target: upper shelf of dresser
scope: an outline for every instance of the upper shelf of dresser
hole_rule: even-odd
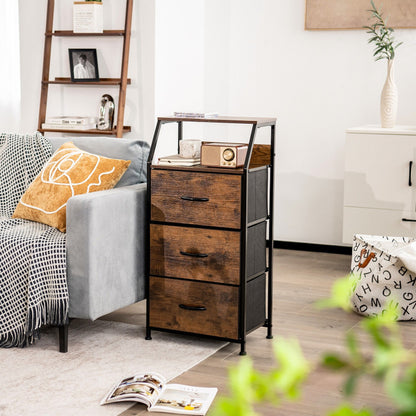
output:
[[[172,122],[177,122],[181,121],[190,122],[219,123],[245,124],[257,125],[259,127],[271,126],[276,124],[276,118],[245,117],[222,116],[220,114],[219,116],[205,117],[176,117],[174,116],[158,117],[158,120],[165,123]]]

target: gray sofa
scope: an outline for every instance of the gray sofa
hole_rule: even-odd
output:
[[[71,197],[67,205],[67,276],[69,295],[69,317],[94,320],[104,315],[145,298],[145,237],[146,215],[146,163],[150,146],[144,141],[126,139],[95,137],[75,137],[70,139],[66,138],[49,138],[55,151],[63,142],[71,141],[82,150],[108,157],[131,160],[131,164],[114,189]],[[60,351],[66,352],[68,347],[68,326],[60,327]]]

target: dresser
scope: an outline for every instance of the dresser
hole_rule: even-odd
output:
[[[346,133],[343,222],[343,242],[352,244],[354,234],[362,234],[416,237],[416,173],[415,169],[416,155],[416,126],[397,126],[391,129],[385,129],[375,126],[365,126],[348,129]]]
[[[147,320],[146,339],[151,339],[151,330],[169,331],[206,336],[240,343],[242,356],[246,353],[246,335],[261,326],[267,326],[267,337],[272,339],[272,277],[274,158],[275,119],[218,117],[200,119],[169,117],[159,117],[157,123],[148,161],[148,241]],[[154,159],[162,127],[165,123],[178,123],[178,142],[182,140],[184,124],[201,122],[249,124],[251,128],[247,154],[244,166],[240,168],[207,167],[199,165],[187,167],[158,165]],[[270,127],[270,144],[254,144],[257,130],[264,127]]]

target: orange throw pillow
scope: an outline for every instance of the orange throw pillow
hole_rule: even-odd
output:
[[[127,169],[131,162],[126,160],[112,159],[89,153],[78,148],[70,141],[62,145],[53,155],[23,195],[15,210],[12,218],[21,218],[43,223],[53,226],[62,232],[66,232],[66,205],[69,198],[75,195],[110,189],[114,187]]]

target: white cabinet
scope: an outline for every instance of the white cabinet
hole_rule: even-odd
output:
[[[344,189],[343,243],[352,243],[353,234],[366,234],[400,236],[416,236],[416,126],[401,126],[391,129],[384,129],[367,125],[366,127],[348,129],[346,135]]]

